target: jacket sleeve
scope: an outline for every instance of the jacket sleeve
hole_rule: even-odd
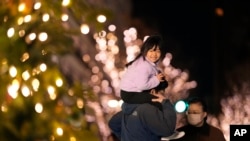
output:
[[[169,100],[167,100],[163,102],[163,109],[162,111],[158,108],[154,106],[149,104],[144,104],[141,108],[140,106],[140,111],[143,113],[139,115],[144,124],[146,128],[154,134],[158,135],[159,136],[169,136],[173,134],[175,132],[177,115],[172,104]]]
[[[123,115],[121,111],[112,116],[108,123],[109,128],[110,128],[112,133],[115,134],[116,137],[120,139],[121,139],[121,125],[122,115]]]
[[[144,61],[144,62],[136,66],[135,70],[134,71],[138,73],[136,74],[138,75],[134,76],[136,85],[137,87],[137,89],[142,90],[148,90],[153,88],[157,86],[158,84],[159,86],[160,81],[158,80],[156,76],[156,72],[154,70],[153,66],[151,66],[148,62]]]

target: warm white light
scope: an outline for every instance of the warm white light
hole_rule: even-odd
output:
[[[36,39],[36,34],[34,33],[30,33],[29,36],[29,38],[31,41]]]
[[[43,14],[42,20],[45,22],[49,21],[50,17],[49,14],[45,13],[47,14]]]
[[[38,91],[38,89],[40,85],[40,83],[38,79],[33,79],[31,83],[34,91]]]
[[[68,6],[70,4],[70,0],[63,0],[62,2],[62,6]]]
[[[37,103],[35,106],[35,111],[38,113],[42,113],[43,109],[43,105],[41,103]]]
[[[43,32],[39,34],[39,40],[43,42],[44,41],[46,41],[48,37],[47,33]]]
[[[81,33],[86,34],[88,34],[90,30],[89,26],[86,24],[82,24],[80,28],[81,29]]]
[[[12,37],[14,35],[15,31],[13,27],[11,28],[9,28],[7,32],[7,36],[10,37]]]
[[[7,89],[8,91],[9,97],[10,95],[13,99],[17,98],[18,94],[17,91],[17,89],[18,91],[17,86],[13,85],[9,85]]]
[[[40,64],[40,67],[39,67],[42,72],[45,72],[47,69],[47,65],[44,63]]]
[[[56,99],[55,88],[52,86],[48,86],[47,90],[51,99],[53,100]]]
[[[34,5],[34,9],[36,10],[40,9],[41,6],[41,2],[36,2]]]
[[[98,15],[97,17],[97,21],[101,23],[104,23],[106,20],[106,16],[102,15]]]
[[[20,82],[16,79],[15,78],[12,82],[12,86],[14,87],[12,87],[15,91],[19,91],[18,90],[20,86]]]
[[[49,94],[53,94],[55,92],[55,88],[52,86],[48,86],[47,90]]]
[[[26,71],[22,73],[22,77],[25,81],[29,79],[30,77],[30,75],[28,71]]]
[[[61,78],[58,78],[56,81],[56,85],[59,87],[61,87],[63,84],[63,82]]]
[[[24,11],[26,7],[25,3],[20,3],[18,7],[18,11],[20,12]]]
[[[57,135],[62,136],[63,134],[63,129],[59,127],[56,129],[56,131]]]
[[[17,69],[13,66],[11,66],[9,70],[9,73],[11,77],[15,77],[17,74]]]
[[[17,24],[20,25],[24,22],[24,18],[23,17],[19,17],[17,21]]]
[[[22,95],[25,97],[27,97],[31,94],[30,89],[26,86],[22,86],[21,91],[22,91]]]
[[[17,98],[18,94],[17,95],[17,90],[16,92],[14,88],[13,90],[13,86],[9,86],[8,89],[9,96],[13,98],[13,99]]]
[[[26,15],[24,18],[24,22],[26,23],[30,22],[32,18],[31,15]]]
[[[61,16],[61,20],[65,22],[66,21],[70,18],[69,17],[67,14],[64,14]]]

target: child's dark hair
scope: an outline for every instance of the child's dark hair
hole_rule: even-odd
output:
[[[156,46],[159,46],[160,52],[161,50],[161,55],[159,60],[160,60],[164,59],[166,51],[164,48],[163,44],[163,40],[161,36],[159,35],[152,35],[148,37],[147,38],[145,41],[142,45],[140,52],[136,57],[135,59],[130,62],[126,64],[126,67],[130,65],[136,60],[140,57],[143,56],[144,60],[145,58],[145,57],[148,51],[149,50]]]

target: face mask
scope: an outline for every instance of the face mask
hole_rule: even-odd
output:
[[[187,115],[187,119],[189,123],[189,124],[194,125],[196,125],[202,122],[203,120],[202,114],[189,114]]]

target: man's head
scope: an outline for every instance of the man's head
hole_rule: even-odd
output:
[[[207,106],[205,102],[201,99],[197,97],[193,97],[195,98],[191,98],[188,102],[187,119],[189,124],[191,124],[191,125],[199,127],[203,125],[203,124],[206,120],[207,116]]]

